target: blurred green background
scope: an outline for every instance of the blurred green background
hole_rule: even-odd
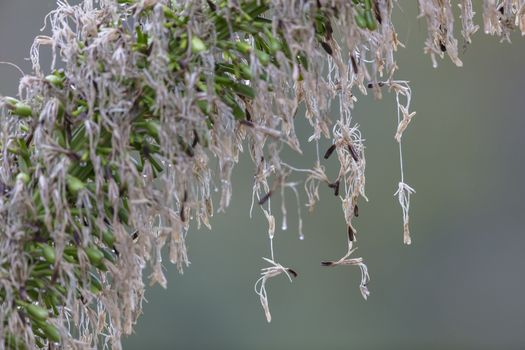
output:
[[[515,33],[512,46],[478,32],[474,37],[474,43],[461,52],[464,68],[456,68],[448,60],[440,61],[439,69],[433,69],[429,58],[422,53],[427,23],[417,19],[416,2],[405,1],[394,10],[401,41],[408,47],[398,51],[398,78],[410,80],[413,91],[413,109],[418,112],[404,137],[407,182],[416,189],[411,210],[413,245],[402,245],[401,211],[394,195],[399,179],[398,152],[393,137],[396,125],[394,95],[386,93],[381,101],[361,96],[353,115],[366,141],[368,203],[360,202],[358,255],[365,258],[372,276],[370,300],[363,301],[358,289],[360,274],[357,268],[321,268],[320,260],[339,258],[345,251],[345,227],[339,203],[327,188],[323,188],[321,202],[312,215],[303,210],[305,241],[299,241],[293,196],[289,195],[289,230],[276,232],[275,247],[278,260],[295,268],[300,274],[291,285],[284,277],[270,280],[268,290],[273,322],[267,324],[253,286],[264,263],[260,257],[269,255],[266,223],[260,210],[250,221],[249,211],[253,170],[246,154],[235,171],[233,203],[227,212],[214,216],[212,231],[192,229],[187,239],[192,265],[180,276],[167,261],[168,291],[156,286],[148,290],[144,311],[134,334],[123,341],[125,349],[318,349],[525,349],[525,343],[525,183],[525,136],[525,39]],[[52,0],[0,0],[0,61],[14,61],[29,73],[29,48],[43,21],[44,15],[56,6]],[[10,66],[0,65],[0,95],[16,94],[19,73]],[[308,165],[313,162],[313,148],[304,141],[305,155],[289,157],[294,164]],[[338,168],[334,158],[324,163],[332,174]],[[310,131],[299,118],[299,128],[306,139]],[[50,54],[44,47],[42,57]]]

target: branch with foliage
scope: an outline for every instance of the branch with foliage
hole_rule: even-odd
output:
[[[277,223],[270,203],[280,196],[282,229],[286,229],[285,193],[297,196],[299,214],[301,205],[299,186],[303,184],[310,211],[319,199],[319,186],[328,186],[341,203],[347,227],[347,253],[340,259],[321,263],[326,266],[352,265],[361,268],[361,293],[367,298],[368,271],[361,257],[351,257],[358,234],[352,220],[358,215],[358,200],[365,197],[365,163],[363,139],[351,116],[357,92],[379,96],[387,90],[396,94],[398,125],[395,136],[401,150],[402,135],[415,113],[410,110],[411,91],[408,82],[393,78],[397,68],[394,54],[400,44],[391,19],[396,2],[392,0],[140,0],[85,0],[75,7],[62,0],[46,19],[52,34],[37,37],[31,50],[33,73],[21,79],[18,98],[0,98],[0,235],[0,347],[10,349],[55,348],[121,348],[121,335],[129,334],[140,313],[144,293],[143,270],[151,265],[150,283],[167,284],[162,268],[162,249],[168,244],[170,261],[182,272],[188,261],[185,239],[191,222],[209,227],[214,211],[214,189],[219,187],[218,212],[229,206],[232,190],[231,173],[243,149],[250,154],[255,170],[252,202],[260,207],[268,221],[268,236],[272,243]],[[455,64],[461,66],[450,1],[419,0],[420,16],[426,19],[429,34],[424,48],[436,66],[436,58],[448,55]],[[525,34],[525,0],[485,0],[483,9],[484,31],[507,39],[516,27]],[[255,286],[269,322],[271,318],[266,289],[267,279],[277,276],[297,277],[296,271],[277,262],[272,246],[267,266]],[[280,158],[284,147],[301,153],[301,141],[317,143],[317,159],[310,169],[299,169]],[[405,183],[402,170],[397,194],[403,211],[404,243],[411,243],[408,209],[413,189]],[[467,44],[476,30],[471,0],[460,0],[462,35]],[[46,44],[53,49],[53,66],[46,73],[39,65],[39,47]],[[299,140],[294,129],[304,114],[313,131],[309,140]],[[338,177],[328,178],[324,165],[330,157],[339,159]],[[318,148],[323,137],[333,144],[326,151]],[[334,101],[340,107],[337,118],[329,118]],[[303,238],[300,220],[298,232]]]

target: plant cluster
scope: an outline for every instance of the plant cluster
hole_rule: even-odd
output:
[[[361,257],[351,257],[358,234],[352,220],[358,215],[358,200],[365,197],[365,163],[363,139],[351,115],[357,92],[379,96],[387,89],[396,95],[398,126],[395,137],[401,150],[402,135],[415,113],[410,110],[411,91],[407,81],[393,79],[397,66],[393,55],[400,45],[391,18],[396,2],[388,0],[85,0],[74,6],[60,0],[57,8],[46,17],[51,29],[50,36],[37,36],[31,51],[33,73],[22,77],[17,98],[0,98],[0,348],[13,349],[44,348],[121,348],[121,335],[129,334],[140,312],[144,294],[143,271],[148,264],[152,269],[149,282],[167,286],[162,265],[162,247],[169,246],[169,260],[181,270],[189,264],[185,240],[191,222],[208,227],[216,206],[220,212],[230,205],[232,170],[244,149],[254,162],[253,204],[258,203],[267,219],[271,251],[256,287],[267,318],[271,320],[266,290],[267,279],[283,274],[294,278],[298,272],[279,263],[272,251],[277,219],[270,203],[280,193],[282,229],[286,229],[285,191],[294,194],[301,209],[298,175],[303,175],[307,207],[312,210],[319,198],[319,186],[328,186],[341,202],[347,229],[348,252],[341,259],[321,263],[326,266],[359,265],[362,275],[360,286],[363,297],[368,297],[368,271]],[[421,16],[427,19],[429,37],[424,46],[434,63],[446,54],[460,66],[451,2],[438,0],[419,0]],[[484,31],[507,39],[516,26],[525,33],[525,0],[484,0]],[[298,169],[280,158],[283,147],[302,152],[295,130],[301,108],[313,131],[308,141],[317,144],[317,159],[310,169]],[[410,244],[408,201],[414,190],[406,184],[402,171],[397,194],[403,210],[404,242]],[[462,34],[467,44],[476,29],[471,0],[460,0]],[[39,46],[48,45],[54,50],[52,68],[46,73],[39,64]],[[322,158],[337,157],[340,169],[336,178],[327,177]],[[330,108],[335,101],[340,106],[337,118],[330,118]],[[332,141],[327,151],[318,149],[322,137]],[[212,193],[220,187],[218,206]]]

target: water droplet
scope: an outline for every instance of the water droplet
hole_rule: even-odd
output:
[[[299,238],[301,241],[305,239],[305,236],[301,234],[299,237]]]
[[[80,165],[80,167],[85,167],[87,164],[87,162],[82,162],[78,165]]]

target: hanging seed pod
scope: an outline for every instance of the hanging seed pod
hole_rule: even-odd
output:
[[[85,251],[91,263],[96,266],[100,265],[104,256],[103,252],[101,252],[98,248],[92,247],[86,247]]]
[[[90,290],[95,294],[96,294],[100,293],[103,289],[102,283],[100,281],[97,276],[92,273],[90,275]]]
[[[61,338],[58,330],[54,325],[47,323],[43,323],[40,327],[43,331],[45,335],[50,341],[55,342],[59,342]]]
[[[63,83],[64,79],[63,78],[53,74],[51,75],[49,75],[44,78],[45,81],[54,86],[61,89],[64,87]]]
[[[77,193],[85,188],[85,185],[83,181],[72,175],[67,175],[66,180],[68,188],[73,194],[77,194]]]
[[[371,10],[367,10],[365,13],[365,15],[366,27],[371,31],[373,31],[377,29],[377,24],[373,14]]]
[[[49,315],[48,310],[42,307],[32,304],[28,303],[20,302],[27,312],[30,317],[34,320],[39,321],[46,321]]]
[[[192,36],[191,43],[191,47],[193,52],[197,54],[203,52],[207,50],[207,48],[205,44],[200,38],[196,36]]]
[[[114,246],[116,239],[114,235],[111,231],[107,230],[103,232],[103,236],[102,239],[107,245],[110,248]]]
[[[26,173],[24,172],[20,172],[16,177],[16,181],[19,182],[19,181],[23,183],[24,184],[28,184],[30,180],[30,176]]]
[[[365,18],[364,14],[358,14],[360,13],[356,14],[354,18],[358,27],[362,29],[366,29],[367,27],[367,21]]]
[[[43,255],[46,261],[51,264],[54,264],[56,259],[55,252],[53,248],[47,244],[40,244],[40,246],[42,250]]]
[[[32,110],[30,106],[21,102],[20,102],[16,104],[14,110],[11,112],[14,114],[21,117],[28,117],[32,116]]]
[[[101,248],[100,249],[103,254],[105,259],[113,263],[117,262],[116,261],[114,254],[107,249]]]
[[[24,341],[19,337],[14,336],[13,334],[5,332],[4,337],[4,342],[7,349],[12,350],[26,350],[27,348]]]
[[[6,106],[11,112],[11,114],[21,117],[28,117],[32,116],[32,110],[30,106],[22,102],[17,99],[10,97],[5,97],[4,100],[6,104]]]

